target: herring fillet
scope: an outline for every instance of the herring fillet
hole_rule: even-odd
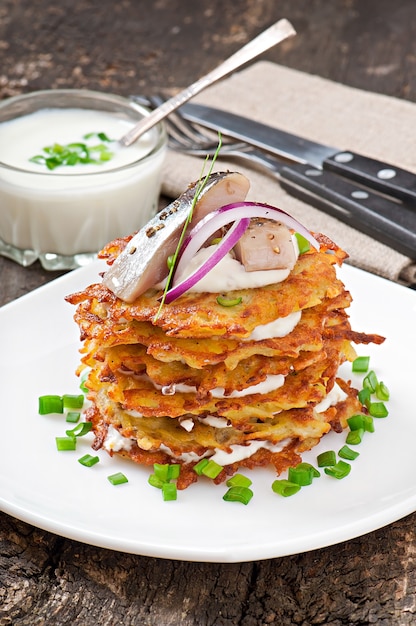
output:
[[[138,232],[132,238],[103,277],[103,284],[118,297],[126,302],[132,302],[149,288],[167,277],[168,270],[166,261],[168,257],[175,252],[182,230],[193,204],[195,194],[199,180],[189,186],[182,195],[155,216]],[[210,175],[194,207],[193,224],[201,219],[210,212],[226,204],[245,200],[250,184],[245,176],[236,172],[219,172]]]

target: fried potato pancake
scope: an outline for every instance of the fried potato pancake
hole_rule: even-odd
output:
[[[104,447],[111,454],[120,454],[144,465],[178,462],[182,467],[177,487],[184,488],[198,479],[192,468],[201,457],[214,455],[217,450],[231,455],[215,482],[220,482],[242,467],[273,466],[278,474],[301,460],[302,451],[312,449],[330,429],[340,432],[352,414],[366,411],[359,401],[357,391],[338,376],[339,365],[356,357],[354,344],[383,342],[383,337],[352,330],[347,312],[352,297],[336,274],[336,268],[347,256],[341,249],[323,235],[316,235],[321,245],[320,251],[313,249],[299,257],[288,278],[280,283],[222,294],[228,299],[241,298],[241,302],[229,308],[216,302],[218,294],[189,291],[173,302],[160,307],[161,289],[149,289],[132,303],[123,302],[102,284],[94,284],[66,299],[77,307],[74,318],[79,327],[82,344],[80,371],[89,368],[87,382],[91,406],[87,412],[95,434],[94,449]],[[301,316],[292,330],[280,336],[258,339],[252,331],[298,312]],[[111,264],[127,242],[128,238],[109,243],[101,254]],[[233,451],[242,446],[254,451],[234,460]],[[337,389],[335,397],[322,408],[321,402]],[[117,444],[109,445],[110,432],[120,438]]]

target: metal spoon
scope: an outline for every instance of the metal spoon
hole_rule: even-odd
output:
[[[129,146],[142,135],[178,108],[197,94],[215,82],[221,79],[252,59],[289,37],[294,36],[296,32],[290,22],[286,19],[281,19],[240,49],[216,68],[162,104],[143,119],[118,141],[124,146]]]

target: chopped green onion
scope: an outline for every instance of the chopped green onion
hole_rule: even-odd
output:
[[[372,416],[368,415],[363,415],[363,427],[366,432],[375,432],[374,421]]]
[[[208,462],[202,469],[202,474],[203,474],[209,478],[215,479],[220,473],[223,469],[223,467],[214,461],[212,460],[208,460]]]
[[[378,380],[376,375],[374,371],[372,370],[368,372],[368,374],[364,377],[363,382],[363,387],[365,388],[369,388],[371,392],[371,393],[375,393],[378,384]]]
[[[288,471],[288,478],[289,482],[297,484],[301,486],[306,486],[312,484],[313,478],[320,476],[319,472],[311,465],[306,463],[301,463],[294,467],[290,467]]]
[[[272,489],[275,493],[284,497],[289,497],[293,495],[298,492],[302,488],[299,484],[291,482],[285,479],[276,479],[272,484]]]
[[[361,389],[358,394],[358,398],[362,405],[366,406],[368,409],[368,407],[371,402],[371,393],[370,389],[366,387],[366,388]]]
[[[93,456],[89,454],[86,454],[77,461],[84,466],[88,467],[92,467],[93,466],[99,462],[99,457],[97,456]]]
[[[379,382],[379,384],[377,385],[375,393],[377,398],[382,401],[388,401],[390,397],[390,393],[388,388],[387,387],[383,382]]]
[[[54,413],[63,413],[63,400],[61,396],[55,395],[45,395],[39,397],[39,414],[44,415]]]
[[[66,422],[71,423],[76,423],[79,421],[80,417],[80,412],[76,412],[72,411],[66,414]]]
[[[202,475],[202,473],[203,469],[207,466],[209,461],[208,460],[207,458],[202,458],[193,468],[193,469],[198,476]]]
[[[329,467],[324,468],[324,472],[328,475],[333,477],[337,479],[341,479],[345,477],[350,473],[351,469],[351,465],[344,461],[340,460],[335,466]]]
[[[313,478],[317,478],[320,477],[320,472],[311,464],[305,462],[301,462],[295,467],[302,470],[307,469],[305,470],[311,471],[312,475]]]
[[[369,364],[370,358],[369,356],[358,356],[352,363],[352,371],[355,372],[359,372],[363,373],[368,371]]]
[[[249,478],[241,474],[237,473],[225,482],[228,487],[247,487],[247,488],[251,486],[252,482]]]
[[[346,445],[345,445],[339,450],[338,455],[342,458],[348,460],[354,460],[359,456],[359,452],[353,450]]]
[[[151,474],[148,479],[148,483],[152,486],[159,489],[162,489],[163,483],[164,485],[166,481],[165,481],[161,479],[157,476],[155,474]]]
[[[227,307],[233,307],[241,303],[242,301],[242,297],[238,297],[233,299],[228,299],[223,296],[218,296],[216,299],[217,303],[222,306]]]
[[[66,145],[62,145],[57,143],[43,148],[43,154],[35,155],[28,160],[39,165],[45,165],[50,171],[60,166],[73,166],[77,164],[101,164],[111,159],[115,154],[110,152],[107,145],[101,144],[90,146],[82,142],[73,142]],[[84,140],[96,137],[103,142],[112,142],[105,133],[90,133],[84,136]],[[95,154],[96,158],[91,157],[91,153]]]
[[[83,422],[79,424],[76,427],[71,430],[67,430],[66,432],[66,436],[75,438],[84,436],[92,430],[92,422]]]
[[[300,255],[305,253],[309,251],[310,249],[310,244],[308,240],[302,235],[296,231],[295,236],[297,241],[299,252]]]
[[[346,443],[352,445],[357,445],[361,443],[365,432],[363,428],[358,428],[360,429],[353,430],[349,432],[346,438]]]
[[[330,450],[322,453],[318,455],[317,460],[318,467],[324,467],[331,466],[336,464],[336,455],[334,451]]]
[[[378,418],[383,418],[388,416],[388,410],[383,402],[374,402],[370,404],[369,409],[368,409],[371,416]]]
[[[57,450],[60,451],[75,450],[76,448],[76,439],[73,437],[64,437],[60,436],[62,437],[55,437]]]
[[[87,373],[83,375],[83,376],[80,383],[80,388],[83,393],[88,393],[89,391],[88,387],[85,386],[85,383],[88,377],[88,373]]]
[[[245,486],[239,486],[235,485],[230,487],[223,497],[223,500],[230,502],[239,502],[245,505],[249,503],[253,496],[253,491]]]
[[[169,483],[165,482],[162,486],[162,490],[163,498],[164,501],[172,501],[177,499],[177,488],[175,483]]]
[[[155,463],[153,467],[154,467],[154,473],[157,478],[164,482],[168,482],[169,480],[178,478],[180,471],[180,464],[159,464]]]
[[[84,394],[74,395],[65,394],[64,396],[63,394],[63,404],[64,408],[71,409],[79,409],[83,407],[84,401]]]
[[[364,415],[362,414],[356,414],[347,419],[347,423],[351,431],[352,431],[360,429],[364,429]]]
[[[110,483],[115,486],[125,483],[129,482],[128,481],[127,477],[121,472],[119,472],[114,474],[107,477]]]

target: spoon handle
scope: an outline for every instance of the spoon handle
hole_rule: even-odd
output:
[[[142,135],[186,102],[206,88],[272,47],[289,37],[294,36],[296,32],[290,22],[286,19],[281,19],[244,46],[216,68],[166,101],[136,125],[119,140],[122,145],[129,146]]]

